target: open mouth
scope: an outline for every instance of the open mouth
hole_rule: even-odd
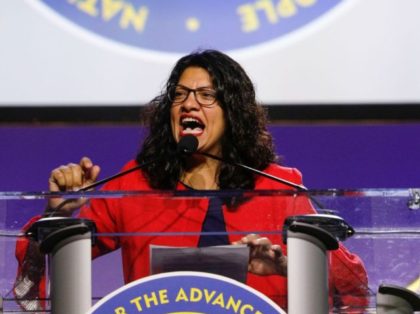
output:
[[[191,117],[181,117],[180,126],[181,124],[182,129],[181,134],[183,135],[190,134],[195,135],[199,135],[204,131],[205,127],[205,126],[202,122],[202,121],[197,118]]]

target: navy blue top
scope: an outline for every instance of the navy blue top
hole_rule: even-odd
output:
[[[224,232],[224,234],[216,235],[201,235],[198,243],[198,247],[202,247],[220,245],[225,245],[229,244],[229,240],[226,231],[226,227],[223,214],[223,207],[222,209],[223,202],[221,198],[217,197],[213,197],[209,199],[209,204],[208,208],[203,224],[201,232]],[[181,181],[179,182],[189,189],[194,190],[193,188]]]
[[[209,206],[203,224],[201,232],[225,232],[224,234],[212,235],[201,235],[199,240],[198,247],[212,246],[219,245],[225,245],[229,244],[228,237],[226,233],[226,227],[223,214],[222,207],[223,202],[221,198],[217,197],[212,197],[209,201]]]

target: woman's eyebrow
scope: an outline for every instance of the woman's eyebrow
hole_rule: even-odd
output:
[[[196,88],[196,89],[194,90],[204,89],[208,89],[215,90],[211,85],[209,86],[201,86]],[[192,89],[186,86],[181,84],[178,84],[175,86],[191,90],[193,90],[195,89]]]

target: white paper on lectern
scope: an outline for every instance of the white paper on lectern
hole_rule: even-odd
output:
[[[245,245],[230,245],[203,247],[176,247],[168,246],[150,245],[150,268],[151,274],[155,274],[176,271],[197,271],[216,274],[228,277],[236,280],[245,284],[246,280],[249,258],[249,248]]]

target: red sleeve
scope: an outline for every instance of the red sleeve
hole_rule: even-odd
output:
[[[80,217],[89,219],[95,222],[96,230],[96,234],[106,233],[108,234],[117,232],[117,225],[115,213],[118,208],[119,199],[109,198],[91,199],[89,206],[84,206],[80,212]],[[92,257],[95,258],[117,249],[119,248],[119,241],[118,237],[104,236],[98,235],[95,240],[95,244],[92,249]]]
[[[121,202],[123,197],[105,197],[103,198],[94,198],[90,200],[89,204],[81,209],[79,216],[85,218],[89,219],[95,222],[97,234],[110,234],[120,232],[122,210]],[[101,189],[101,191],[123,191],[142,190],[147,187],[147,183],[140,170],[136,170],[121,177],[113,179],[104,185]],[[98,235],[95,240],[95,246],[93,247],[92,254],[93,258],[100,256],[117,249],[120,247],[119,237],[115,236],[104,236]],[[125,165],[120,172],[135,168],[137,165],[136,161],[132,160]]]
[[[368,277],[363,262],[357,255],[351,253],[340,243],[339,249],[331,252],[330,272],[329,277],[331,291],[334,295],[334,305],[338,307],[345,308],[349,307],[354,311],[351,313],[364,313],[364,310],[369,303],[369,298]]]
[[[45,256],[39,250],[39,245],[34,239],[27,237],[21,237],[16,242],[16,249],[15,254],[18,264],[16,280],[13,289],[13,291],[19,305],[24,309],[30,311],[36,311],[45,309],[45,301],[43,301],[46,297],[46,285],[45,262]],[[39,220],[42,216],[36,216],[31,219],[24,227],[22,231],[26,232],[32,224]]]
[[[331,298],[330,303],[342,308],[351,308],[353,313],[364,313],[364,309],[369,305],[369,296],[368,279],[366,270],[362,260],[357,255],[350,253],[341,242],[338,250],[331,252],[329,276],[329,285]],[[313,214],[317,211],[313,208],[313,203],[307,195],[303,194],[295,198],[293,211],[292,215],[298,215]],[[290,177],[288,179],[295,183],[302,185],[302,176],[299,170],[293,168],[289,168]]]
[[[26,311],[40,311],[44,310],[46,305],[44,300],[47,296],[46,289],[45,256],[39,249],[39,243],[34,239],[25,236],[18,239],[16,243],[15,255],[18,263],[17,274],[13,290],[15,296],[19,305]],[[113,216],[110,214],[109,203],[117,202],[117,199],[97,199],[91,201],[90,207],[85,206],[81,211],[81,216],[93,220],[97,228],[98,232],[114,232]],[[95,257],[106,253],[118,247],[118,241],[113,237],[97,237],[96,245],[92,248],[92,255]],[[39,220],[42,216],[33,217],[23,228],[21,232],[25,233],[35,222]]]
[[[42,300],[46,297],[46,289],[45,256],[39,250],[39,244],[34,240],[28,237],[22,237],[17,240],[15,254],[18,264],[17,275],[13,291],[17,299],[21,299],[18,303],[26,310],[36,311],[44,309],[45,304]],[[89,206],[84,206],[79,213],[81,217],[94,220],[98,233],[113,233],[117,231],[117,217],[119,205],[119,198],[103,198],[101,199],[91,199]],[[127,190],[139,188],[139,171],[124,176],[124,179],[119,178],[109,182],[101,190],[116,191]],[[96,244],[93,248],[92,252],[93,258],[119,248],[119,242],[117,237],[101,237],[97,238]],[[27,223],[21,231],[26,232],[32,224],[39,220],[43,216],[36,216]],[[133,168],[137,165],[135,161],[131,161],[124,166],[122,171]],[[143,182],[141,186],[147,186]]]
[[[39,251],[39,243],[30,237],[20,237],[16,242],[15,255],[18,263],[16,280],[13,288],[13,292],[19,305],[26,311],[40,311],[44,310],[46,305],[44,300],[47,295],[46,290],[45,255]],[[118,199],[97,199],[91,201],[91,207],[84,207],[81,211],[83,217],[88,218],[94,221],[99,232],[114,232],[113,218],[109,211],[110,203],[116,202]],[[97,237],[96,245],[92,248],[92,256],[96,257],[117,248],[119,243],[114,237]],[[34,217],[23,227],[22,232],[24,233],[37,221],[43,217],[41,216]]]

